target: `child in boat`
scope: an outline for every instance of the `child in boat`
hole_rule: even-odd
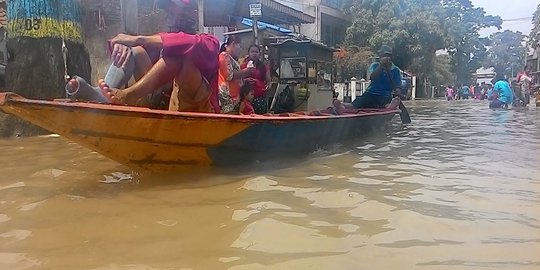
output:
[[[93,87],[81,78],[76,76],[67,83],[66,93],[74,99],[84,99],[97,102],[119,104],[137,105],[138,101],[152,95],[163,86],[175,82],[169,100],[169,110],[197,112],[220,112],[217,96],[218,89],[217,81],[219,42],[215,37],[207,34],[195,34],[196,21],[191,17],[196,16],[197,3],[193,0],[159,0],[160,5],[167,11],[168,16],[167,21],[175,27],[170,27],[170,33],[162,33],[150,36],[136,36],[120,34],[109,41],[112,63],[104,79],[100,80],[98,87]],[[149,48],[162,53],[160,57],[154,61]],[[137,82],[129,87],[120,90],[134,76]]]
[[[254,95],[254,90],[250,84],[245,84],[241,87],[240,92],[239,115],[248,115],[255,114],[254,108],[251,102],[253,101]]]

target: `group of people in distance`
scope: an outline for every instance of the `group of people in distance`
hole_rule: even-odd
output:
[[[465,83],[462,88],[455,90],[450,84],[446,89],[446,93],[445,95],[448,101],[455,99],[468,99],[470,95],[479,100],[487,99],[490,100],[490,108],[508,108],[509,104],[515,107],[522,107],[526,106],[530,103],[531,97],[535,95],[533,80],[530,74],[531,69],[530,66],[525,66],[522,72],[520,72],[512,83],[508,82],[504,75],[499,74],[495,77],[493,85],[484,83],[469,87]],[[540,96],[536,98],[540,101]]]
[[[120,34],[109,40],[109,50],[112,61],[104,79],[99,80],[97,86],[90,85],[81,77],[75,76],[66,84],[66,94],[73,99],[85,100],[103,103],[153,107],[160,108],[167,106],[169,110],[191,112],[215,113],[264,114],[269,109],[266,92],[271,82],[270,69],[261,59],[260,48],[255,45],[249,47],[248,56],[241,65],[238,61],[242,51],[238,36],[230,36],[221,46],[217,38],[210,34],[195,34],[197,10],[195,1],[185,0],[160,0],[157,4],[167,12],[168,32],[147,36],[139,36]],[[365,94],[350,104],[339,106],[355,108],[381,108],[390,102],[397,83],[401,83],[400,69],[391,62],[392,50],[384,44],[379,52],[381,62],[372,64],[370,68],[372,82]],[[125,87],[132,78],[135,82]]]

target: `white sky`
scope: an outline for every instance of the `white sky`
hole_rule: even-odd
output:
[[[524,18],[527,17],[532,17],[540,1],[540,0],[471,0],[474,6],[483,8],[488,15],[500,16],[503,20]],[[528,18],[518,21],[513,21],[503,22],[502,31],[506,30],[519,31],[528,36],[533,27],[532,18]],[[480,32],[482,36],[487,36],[498,31],[495,27],[488,29],[484,29]]]

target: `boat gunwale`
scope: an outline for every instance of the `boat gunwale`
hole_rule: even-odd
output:
[[[100,113],[107,114],[113,113],[117,114],[128,113],[144,114],[137,117],[146,119],[145,114],[150,118],[157,116],[162,116],[192,118],[211,120],[226,120],[256,122],[265,122],[269,120],[276,121],[281,121],[318,120],[331,120],[351,118],[375,116],[394,114],[401,112],[397,109],[379,109],[359,110],[357,114],[325,115],[305,115],[298,113],[286,113],[286,115],[245,115],[223,114],[210,113],[182,112],[147,108],[124,105],[105,104],[85,102],[76,102],[60,100],[49,100],[27,99],[15,93],[9,92],[0,92],[0,107],[12,104],[37,105],[67,109],[76,109],[93,110]]]

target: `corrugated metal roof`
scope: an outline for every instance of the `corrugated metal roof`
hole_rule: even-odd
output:
[[[0,27],[6,27],[7,25],[7,13],[6,0],[0,0]]]

